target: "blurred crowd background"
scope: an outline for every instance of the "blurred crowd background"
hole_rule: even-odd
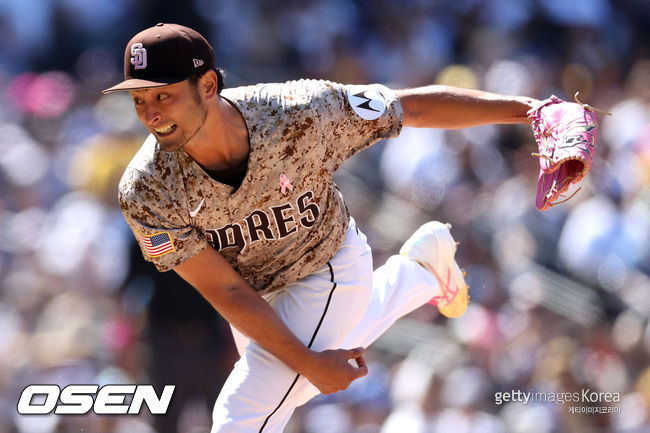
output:
[[[539,163],[529,154],[537,148],[527,126],[490,126],[454,131],[405,129],[399,138],[380,143],[349,161],[335,177],[355,217],[368,236],[378,266],[423,222],[433,219],[452,222],[454,235],[461,243],[456,260],[466,269],[472,301],[464,317],[448,321],[427,304],[399,322],[369,350],[370,374],[340,394],[316,399],[297,411],[286,432],[322,433],[501,433],[650,432],[650,3],[646,0],[286,0],[282,2],[211,0],[174,1],[138,0],[0,0],[0,433],[208,433],[212,404],[236,356],[227,324],[192,290],[171,273],[159,274],[144,260],[116,204],[116,185],[123,169],[147,134],[137,121],[128,93],[102,96],[100,90],[121,79],[124,46],[133,34],[160,21],[177,22],[200,30],[212,43],[230,86],[308,77],[351,83],[379,82],[397,87],[440,83],[545,98],[552,94],[570,100],[578,90],[582,101],[613,113],[600,121],[598,159],[574,199],[542,213],[533,206]],[[27,384],[72,384],[145,383],[177,385],[168,416],[153,417],[144,410],[140,416],[18,416],[17,399]],[[619,393],[620,403],[496,402],[495,393],[516,391],[549,393],[592,391]],[[570,413],[571,405],[583,411],[609,406],[610,414]]]

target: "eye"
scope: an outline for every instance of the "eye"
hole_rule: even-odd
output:
[[[170,96],[166,93],[161,93],[157,95],[158,100],[162,100],[161,101],[166,99]]]
[[[143,103],[143,100],[142,99],[138,97],[134,97],[133,100],[133,101],[135,105],[139,105]]]

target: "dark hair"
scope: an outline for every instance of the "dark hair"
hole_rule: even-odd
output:
[[[215,67],[211,69],[216,72],[218,79],[217,86],[218,84],[217,94],[221,93],[221,92],[224,87],[224,83],[225,71],[221,68]],[[200,77],[208,71],[205,72],[192,74],[188,79],[189,83],[195,88],[197,87]]]

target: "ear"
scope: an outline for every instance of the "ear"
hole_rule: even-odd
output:
[[[217,75],[215,71],[211,69],[205,72],[200,78],[198,85],[199,90],[200,94],[208,99],[213,98],[218,92],[218,79]]]

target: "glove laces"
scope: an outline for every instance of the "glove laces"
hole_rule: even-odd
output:
[[[584,108],[591,111],[594,111],[601,114],[606,115],[612,116],[612,114],[604,110],[593,107],[587,104],[582,103],[578,98],[579,92],[580,91],[577,91],[574,96],[574,100],[580,105]]]

